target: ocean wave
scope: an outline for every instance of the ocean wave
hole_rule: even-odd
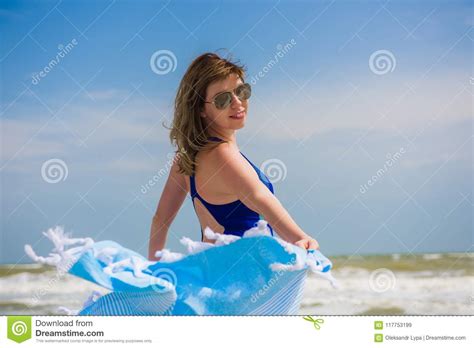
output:
[[[423,254],[422,257],[424,260],[437,260],[442,258],[444,256],[441,254]]]
[[[463,275],[463,271],[453,270],[448,277],[439,275],[430,271],[414,272],[394,272],[393,283],[382,292],[373,291],[370,281],[372,272],[364,269],[357,269],[346,267],[341,274],[340,270],[334,269],[333,274],[338,279],[339,289],[335,291],[329,288],[324,284],[311,277],[307,279],[299,314],[344,315],[382,315],[474,315],[474,301],[472,301],[472,285],[474,281],[474,277]]]
[[[49,268],[41,273],[34,273],[24,272],[15,274],[0,278],[0,314],[25,314],[29,313],[34,314],[61,314],[58,310],[58,306],[80,306],[87,298],[91,292],[100,290],[104,293],[108,292],[93,284],[69,275],[58,276],[57,272],[53,271]]]
[[[458,254],[454,253],[439,253],[433,254],[396,254],[378,255],[336,256],[331,257],[334,266],[334,270],[342,269],[349,267],[371,271],[381,268],[389,269],[394,272],[397,271],[411,272],[430,271],[438,271],[449,272],[453,270],[464,270],[465,274],[470,275],[474,275],[473,258],[473,253],[462,253]]]

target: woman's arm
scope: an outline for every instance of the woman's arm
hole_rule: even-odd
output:
[[[319,249],[319,245],[317,241],[308,235],[299,227],[279,201],[263,183],[255,176],[255,172],[245,158],[235,149],[225,144],[217,146],[215,153],[215,164],[219,170],[219,174],[225,182],[230,191],[238,197],[246,206],[262,215],[284,240],[306,249]]]
[[[174,161],[164,188],[159,201],[156,212],[153,217],[151,226],[150,235],[148,255],[148,260],[159,260],[154,255],[156,251],[164,249],[165,244],[169,227],[176,216],[188,192],[188,189],[185,181],[186,177],[178,172],[178,168],[177,161]]]

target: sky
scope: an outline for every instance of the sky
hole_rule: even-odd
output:
[[[42,255],[52,249],[42,232],[58,224],[75,237],[91,236],[94,240],[112,239],[146,256],[151,221],[167,177],[172,149],[166,127],[172,121],[175,92],[187,67],[197,55],[211,51],[244,63],[253,91],[245,127],[236,133],[240,150],[272,179],[277,197],[304,231],[318,240],[325,255],[353,255],[400,253],[472,252],[473,180],[473,6],[467,1],[151,1],[108,1],[2,1],[0,6],[1,124],[1,187],[0,263],[28,263],[22,245],[29,243]],[[180,237],[201,238],[198,222],[189,195],[170,229],[166,248],[181,252]]]

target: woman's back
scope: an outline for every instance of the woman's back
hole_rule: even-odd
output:
[[[196,157],[196,170],[194,174],[188,177],[187,184],[195,210],[200,222],[202,228],[209,226],[213,231],[221,233],[237,235],[241,236],[248,229],[254,227],[261,217],[258,213],[252,210],[239,200],[238,197],[227,192],[226,187],[228,187],[223,177],[219,174],[225,164],[217,160],[216,152],[220,150],[214,149],[204,152],[200,152]],[[249,172],[253,173],[256,179],[261,180],[273,194],[273,186],[266,176],[244,155],[235,147],[232,151],[237,151],[246,159],[245,163]],[[224,143],[217,146],[232,146]],[[205,235],[201,238],[205,241]],[[271,232],[271,226],[269,226]]]

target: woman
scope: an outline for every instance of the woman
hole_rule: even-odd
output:
[[[247,116],[251,85],[244,83],[244,68],[213,53],[205,53],[194,60],[187,70],[180,84],[175,101],[175,112],[170,134],[171,142],[178,147],[177,153],[151,225],[149,248],[149,260],[157,260],[155,252],[164,248],[169,227],[180,208],[187,194],[190,193],[201,226],[202,240],[209,242],[202,232],[206,226],[219,233],[241,235],[262,217],[268,222],[271,235],[275,230],[281,238],[305,249],[319,249],[318,242],[305,233],[296,223],[274,195],[272,186],[267,177],[240,152],[237,144],[236,131],[244,127]]]

